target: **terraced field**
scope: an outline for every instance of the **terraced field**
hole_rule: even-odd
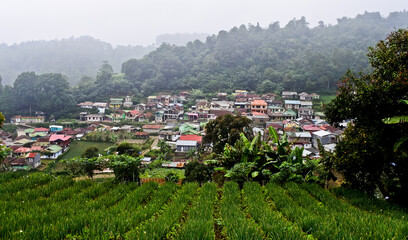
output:
[[[55,177],[41,173],[26,174],[16,173],[0,174],[0,239],[190,239],[406,239],[408,235],[407,211],[379,200],[372,200],[364,195],[344,190],[332,194],[313,184],[299,184],[289,183],[282,186],[270,183],[265,186],[252,182],[245,183],[242,189],[234,182],[226,182],[223,188],[218,189],[214,183],[208,183],[201,186],[194,183],[188,183],[181,186],[170,183],[162,185],[152,182],[139,186],[134,183],[118,184],[108,181],[99,183],[88,180],[75,181],[68,177]]]

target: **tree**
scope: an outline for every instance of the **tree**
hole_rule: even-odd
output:
[[[191,161],[185,165],[185,173],[186,181],[191,182],[198,182],[200,185],[211,180],[212,175],[213,171],[213,167],[205,164],[200,163],[197,161]]]
[[[117,146],[116,150],[118,153],[118,155],[123,155],[125,154],[134,157],[138,157],[139,155],[140,149],[135,146],[134,145],[127,142],[123,142]]]
[[[85,151],[81,156],[83,158],[89,158],[98,157],[98,155],[99,149],[97,147],[93,146],[88,148]]]
[[[225,144],[227,143],[233,146],[240,137],[240,133],[243,132],[247,137],[252,138],[252,129],[250,126],[251,120],[245,117],[240,115],[236,116],[229,114],[226,115],[218,117],[214,120],[209,121],[206,125],[205,130],[206,133],[203,140],[205,144],[213,144],[213,152],[217,153],[221,153],[224,149]]]
[[[125,181],[130,182],[130,181],[134,182],[138,182],[139,180],[140,171],[141,163],[141,157],[133,157],[126,155],[110,155],[109,157],[108,155],[109,161],[108,165],[114,172],[116,180],[120,181],[121,182]]]
[[[0,114],[0,128],[1,128],[5,120],[5,118],[2,113],[1,111]]]
[[[408,135],[408,126],[405,121],[398,124],[384,124],[383,119],[398,116],[408,115],[408,107],[401,99],[408,99],[408,29],[400,29],[390,34],[386,39],[379,42],[376,46],[371,48],[368,57],[374,72],[367,74],[356,74],[348,72],[339,83],[338,95],[332,102],[325,107],[325,113],[329,121],[335,124],[347,119],[352,119],[353,123],[346,130],[336,149],[334,161],[335,168],[344,174],[346,180],[351,186],[372,194],[379,189],[383,195],[398,201],[404,201],[408,193],[408,163],[404,155],[394,151],[394,145],[398,140]]]

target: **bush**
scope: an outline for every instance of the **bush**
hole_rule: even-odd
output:
[[[172,182],[177,183],[179,182],[179,178],[177,174],[173,172],[168,172],[170,173],[167,173],[165,178],[166,182]]]

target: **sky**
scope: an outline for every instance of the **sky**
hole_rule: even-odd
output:
[[[408,0],[282,0],[0,0],[0,43],[12,44],[35,40],[52,40],[87,35],[115,45],[141,45],[146,46],[155,42],[156,36],[166,33],[201,33],[216,34],[221,30],[228,30],[235,26],[259,23],[261,27],[266,27],[271,23],[279,21],[281,27],[285,26],[290,20],[304,16],[311,27],[316,26],[318,22],[322,21],[326,24],[336,24],[336,19],[344,17],[354,17],[365,12],[380,12],[383,17],[387,17],[390,12],[408,10]]]

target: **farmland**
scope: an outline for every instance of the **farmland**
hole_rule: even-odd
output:
[[[96,147],[99,149],[99,153],[101,153],[107,148],[113,145],[113,143],[107,142],[103,142],[85,141],[74,141],[73,143],[72,141],[70,148],[62,157],[62,159],[68,159],[81,156],[85,151],[87,148],[92,147]]]
[[[264,186],[254,182],[246,182],[241,190],[236,182],[226,182],[222,188],[217,188],[214,183],[207,183],[201,186],[195,183],[187,183],[180,186],[172,183],[159,184],[155,182],[149,182],[139,186],[135,183],[115,183],[111,181],[97,182],[89,180],[76,181],[66,176],[55,177],[42,173],[23,174],[19,173],[2,173],[0,177],[0,239],[406,239],[408,235],[408,215],[405,210],[382,201],[370,199],[365,195],[343,189],[332,193],[325,190],[314,184],[303,184],[287,183],[281,186],[270,182]]]

